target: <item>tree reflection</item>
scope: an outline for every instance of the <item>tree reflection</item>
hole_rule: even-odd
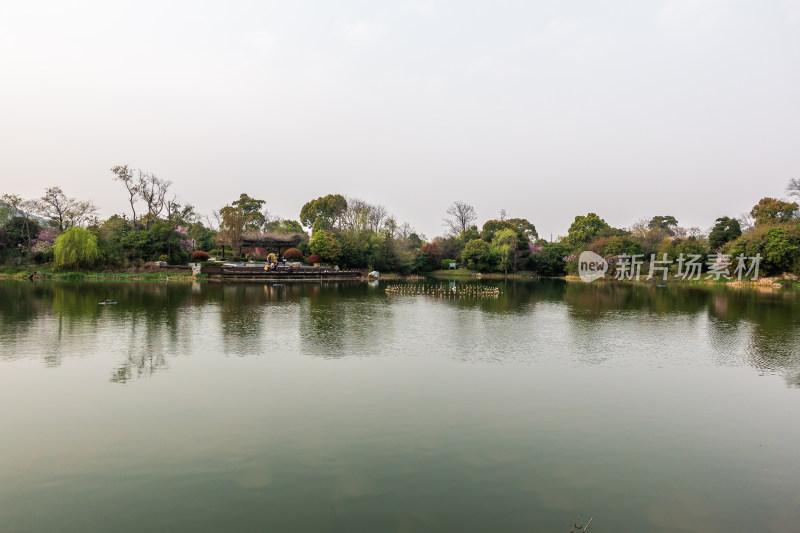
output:
[[[763,373],[781,373],[790,385],[800,387],[800,293],[788,291],[758,292],[713,286],[677,285],[661,288],[648,284],[607,283],[523,282],[498,280],[486,283],[502,287],[498,298],[460,298],[400,297],[388,295],[381,288],[358,282],[301,283],[280,285],[204,283],[122,282],[112,283],[0,282],[0,361],[37,356],[46,366],[60,366],[65,358],[106,351],[118,361],[109,380],[120,384],[168,370],[170,358],[207,349],[203,342],[213,342],[223,354],[249,355],[281,347],[274,344],[279,337],[285,343],[299,342],[300,353],[329,358],[401,352],[407,339],[410,318],[421,332],[426,332],[424,314],[432,310],[448,317],[437,330],[439,334],[460,337],[453,347],[472,341],[476,347],[495,345],[495,328],[503,328],[502,339],[528,350],[537,348],[535,332],[523,330],[538,316],[546,316],[547,328],[564,328],[562,337],[550,330],[550,341],[565,343],[579,364],[601,364],[630,341],[648,357],[659,358],[657,347],[667,329],[674,338],[684,333],[707,345],[707,356],[716,365],[748,365]],[[487,360],[504,360],[501,346],[487,355]],[[101,307],[97,302],[110,298],[119,304]],[[507,357],[521,357],[517,348]],[[596,349],[600,339],[604,349]]]
[[[339,358],[349,355],[369,355],[380,342],[394,334],[394,327],[391,303],[381,289],[358,282],[337,282],[320,284],[307,292],[299,312],[299,328],[301,348],[303,353],[326,358]]]

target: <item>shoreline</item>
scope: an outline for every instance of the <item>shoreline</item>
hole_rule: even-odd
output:
[[[692,286],[690,285],[715,286],[733,288],[762,290],[767,289],[777,289],[800,290],[800,281],[791,278],[784,274],[777,276],[769,276],[760,278],[755,281],[721,280],[718,281],[702,279],[698,280],[679,280],[673,279],[648,281],[643,278],[638,280],[619,280],[612,278],[603,278],[587,283],[581,280],[579,276],[569,275],[559,278],[571,283],[581,283],[590,284],[599,282],[605,284],[628,284],[650,286],[671,285]]]
[[[49,269],[26,269],[13,272],[0,272],[0,281],[135,281],[188,282],[202,281],[207,282],[234,282],[238,281],[257,282],[296,282],[321,281],[317,279],[240,279],[220,279],[203,274],[194,275],[190,270],[175,271],[171,269],[136,269],[130,268],[113,271],[56,271]],[[789,273],[776,276],[762,277],[756,281],[720,280],[679,280],[673,279],[648,281],[643,278],[636,280],[618,280],[606,277],[590,283],[635,285],[642,286],[696,286],[759,290],[800,290],[800,282]],[[412,282],[424,281],[428,279],[449,280],[504,280],[537,281],[543,279],[556,279],[571,283],[585,283],[576,275],[550,277],[540,276],[533,272],[520,272],[508,274],[498,273],[482,273],[461,269],[457,271],[436,270],[425,275],[390,272],[382,273],[379,280]],[[331,278],[331,281],[375,281],[365,277],[355,278],[343,278]]]

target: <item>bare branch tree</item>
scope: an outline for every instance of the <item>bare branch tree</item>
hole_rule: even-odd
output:
[[[91,201],[80,201],[65,195],[60,187],[51,187],[46,189],[45,194],[39,200],[35,202],[35,210],[37,214],[50,219],[53,224],[62,232],[73,226],[79,226],[91,219],[97,212],[97,208]]]
[[[629,229],[632,235],[640,239],[644,239],[647,235],[649,231],[649,218],[641,218],[634,222],[633,224]]]
[[[755,227],[755,222],[752,216],[749,212],[744,212],[736,218],[740,225],[742,232],[745,233],[751,230]]]
[[[477,214],[472,206],[460,201],[456,201],[446,211],[452,218],[443,220],[445,224],[453,234],[458,235],[467,230],[477,218]]]
[[[789,196],[797,197],[800,198],[800,178],[791,178],[788,185],[786,189]]]
[[[406,222],[399,226],[397,230],[399,236],[404,240],[408,239],[411,234],[415,231],[413,227],[407,222]]]
[[[698,227],[694,226],[695,227],[691,227],[687,228],[687,236],[690,237],[699,238],[703,236],[702,230]]]
[[[350,197],[346,199],[347,207],[342,216],[342,229],[360,232],[366,231],[370,226],[370,216],[371,206],[366,201],[356,198]]]
[[[146,223],[146,229],[148,229],[153,219],[158,217],[165,208],[168,189],[172,182],[167,180],[163,180],[151,173],[144,172],[140,170],[138,172],[138,196],[147,204],[149,217]]]
[[[122,182],[125,186],[129,195],[129,200],[132,211],[132,222],[135,227],[136,223],[136,216],[135,203],[139,193],[138,184],[134,179],[133,170],[126,165],[118,166],[112,167],[111,171],[115,174],[114,180]]]
[[[171,198],[165,200],[164,205],[166,210],[167,216],[167,220],[172,221],[174,217],[178,214],[181,207],[181,205],[178,201],[178,197],[177,193],[173,193]]]
[[[382,205],[375,204],[377,205],[370,205],[367,217],[371,231],[376,232],[380,231],[384,223],[388,217],[388,210]]]
[[[68,227],[77,226],[81,226],[88,223],[97,218],[98,208],[90,201],[75,201],[67,212]]]
[[[212,210],[210,217],[206,217],[207,225],[210,229],[215,230],[215,231],[220,229],[222,222],[222,217],[219,211],[215,210]]]

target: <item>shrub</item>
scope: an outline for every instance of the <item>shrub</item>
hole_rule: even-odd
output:
[[[299,261],[303,259],[303,255],[301,251],[296,248],[290,248],[285,251],[284,255],[285,259],[290,260],[297,260]]]
[[[198,250],[198,251],[193,252],[190,257],[193,262],[201,262],[208,261],[208,260],[210,256],[207,252]]]
[[[316,254],[311,254],[306,258],[306,262],[311,265],[322,262],[322,258],[320,255]]]
[[[169,256],[165,254],[163,254],[158,257],[159,262],[160,261],[166,262],[169,260]]]
[[[450,268],[450,264],[457,262],[453,259],[442,259],[441,262],[441,268],[446,270]]]
[[[172,253],[174,254],[169,258],[169,263],[175,265],[186,265],[189,261],[189,255],[186,251],[178,250]]]

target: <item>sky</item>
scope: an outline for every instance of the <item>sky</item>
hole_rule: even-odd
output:
[[[789,178],[800,177],[800,0],[729,1],[715,0],[619,1],[566,0],[561,2],[436,0],[283,2],[1,1],[0,6],[0,191],[34,199],[56,184],[71,196],[94,201],[103,216],[129,212],[124,186],[112,180],[111,166],[125,163],[173,181],[172,190],[205,215],[245,194],[265,200],[271,213],[296,220],[303,203],[326,194],[353,196],[386,206],[389,212],[431,238],[442,233],[446,208],[456,199],[474,205],[481,224],[505,211],[509,217],[528,218],[544,237],[564,235],[575,216],[594,211],[614,227],[627,227],[641,218],[673,214],[683,226],[711,227],[716,217],[741,215],[765,196],[782,197]]]

